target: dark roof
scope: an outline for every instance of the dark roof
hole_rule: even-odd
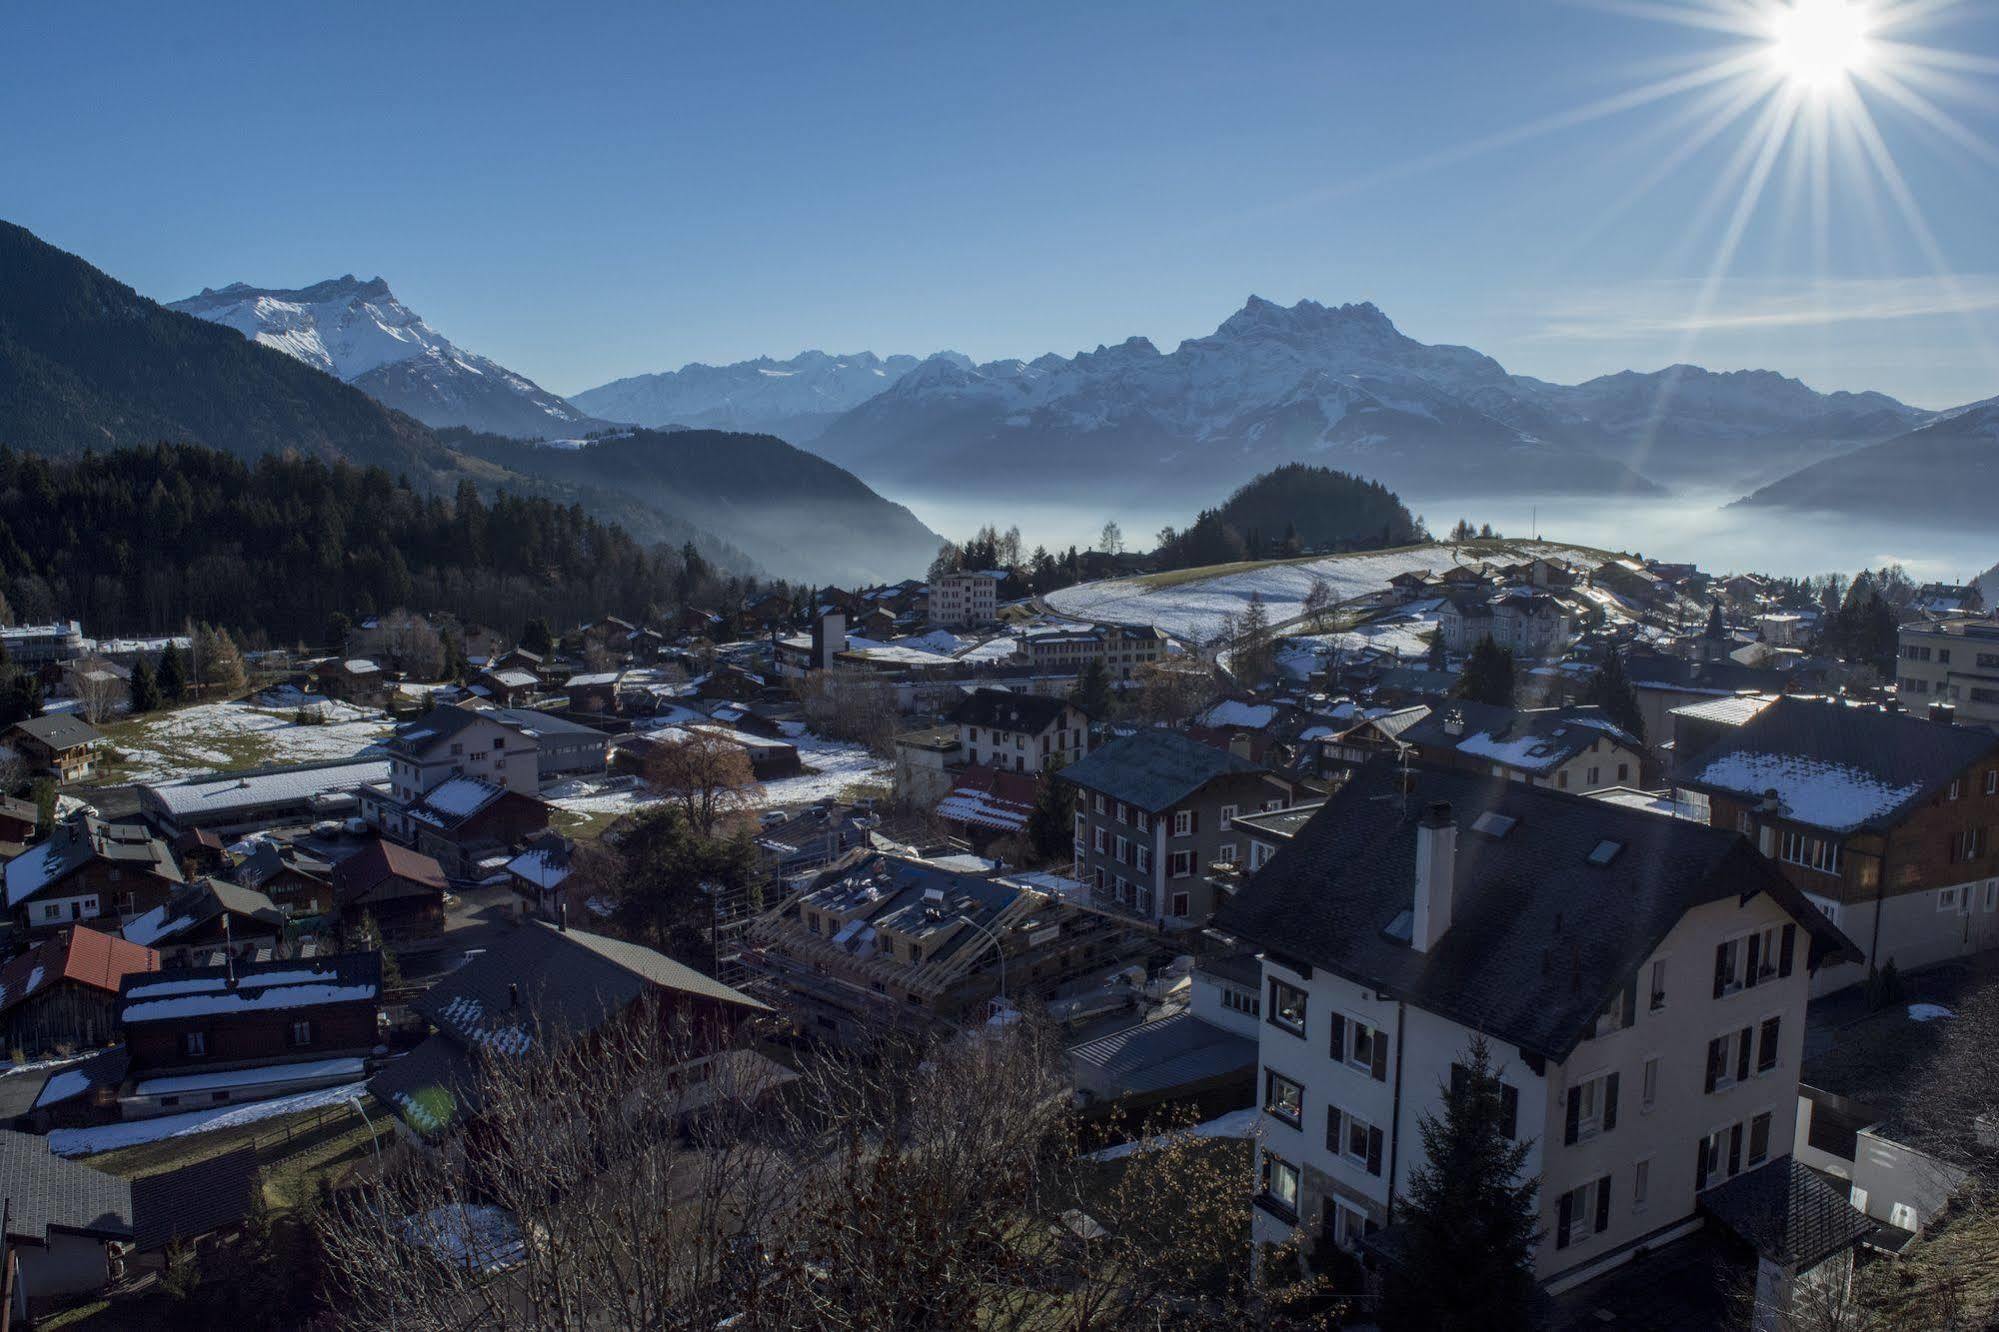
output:
[[[959,701],[949,718],[958,724],[1036,733],[1058,722],[1066,708],[1073,705],[1066,699],[980,687]]]
[[[394,733],[385,743],[385,747],[394,752],[411,754],[430,748],[482,719],[490,719],[508,727],[538,735],[608,738],[605,733],[551,714],[525,708],[491,707],[476,708],[454,703],[436,705],[418,718],[397,726]]]
[[[331,871],[331,865],[300,850],[295,846],[283,846],[267,840],[258,843],[254,850],[230,871],[235,881],[259,890],[265,882],[288,869],[310,878],[327,879]]]
[[[1261,987],[1261,961],[1255,952],[1241,952],[1227,955],[1204,958],[1197,964],[1196,971],[1213,975],[1234,984],[1255,991]]]
[[[245,1146],[169,1171],[144,1176],[131,1182],[134,1248],[141,1253],[162,1249],[171,1241],[191,1239],[240,1222],[249,1212],[253,1191],[258,1187],[258,1159],[254,1147]]]
[[[379,998],[381,983],[381,953],[370,951],[297,958],[166,968],[158,972],[128,974],[122,982],[120,1020],[128,1026],[141,1022],[176,1021],[192,1015],[225,1018],[241,1014],[310,1007],[322,1003],[361,1002]]]
[[[1217,914],[1216,926],[1282,959],[1317,965],[1549,1058],[1566,1059],[1592,1021],[1687,911],[1702,904],[1767,892],[1810,932],[1812,964],[1829,953],[1859,959],[1851,944],[1741,834],[1473,772],[1416,769],[1407,794],[1393,762],[1378,758],[1363,767]],[[1421,953],[1386,932],[1412,905],[1418,819],[1436,802],[1447,802],[1457,829],[1452,926],[1432,950]],[[1488,811],[1517,820],[1502,837],[1474,830],[1474,822]],[[1606,864],[1590,864],[1591,853],[1606,839],[1624,847]]]
[[[1108,743],[1058,771],[1057,778],[1155,813],[1165,810],[1217,778],[1234,774],[1263,774],[1269,768],[1198,741],[1180,732],[1159,728],[1147,728]]]
[[[1769,788],[1778,788],[1787,818],[1836,831],[1890,828],[1980,759],[1999,759],[1999,733],[1826,701],[1784,696],[1686,762],[1675,776],[1676,784],[1703,791],[1759,798]],[[1872,799],[1824,801],[1813,797],[1835,785]]]
[[[132,1189],[126,1180],[53,1156],[46,1139],[0,1129],[0,1199],[5,1199],[8,1238],[44,1243],[51,1229],[80,1233],[107,1239],[129,1239],[132,1233]]]
[[[1166,1091],[1253,1069],[1258,1059],[1258,1041],[1214,1025],[1184,1012],[1158,1021],[1137,1024],[1069,1048],[1068,1057],[1095,1070],[1099,1079],[1115,1087],[1115,1095],[1137,1095]]]
[[[378,838],[361,850],[332,867],[331,879],[341,905],[346,906],[363,899],[388,880],[398,878],[441,893],[447,884],[442,869],[435,859],[414,850]]]
[[[1811,1268],[1872,1231],[1874,1223],[1814,1172],[1787,1154],[1709,1189],[1697,1196],[1699,1207],[1767,1258],[1802,1271]]]
[[[1753,692],[1782,693],[1796,672],[1749,666],[1727,660],[1700,661],[1660,654],[1632,652],[1626,656],[1626,671],[1636,688],[1653,688],[1722,694]]]
[[[1600,707],[1587,705],[1562,708],[1525,710],[1455,699],[1440,703],[1401,728],[1397,737],[1401,742],[1435,750],[1451,750],[1479,760],[1531,771],[1549,771],[1585,752],[1599,739],[1609,739],[1636,751],[1639,741],[1615,724]]]
[[[85,1093],[122,1085],[128,1072],[130,1060],[126,1048],[122,1045],[103,1050],[79,1062],[51,1069],[41,1084],[32,1102],[32,1109],[41,1109],[70,1100]],[[64,1073],[80,1074],[83,1080],[79,1085],[74,1078],[63,1078]],[[51,1086],[57,1089],[58,1094],[50,1096]]]
[[[1319,804],[1307,804],[1274,811],[1236,815],[1232,821],[1232,827],[1245,829],[1249,834],[1278,839],[1290,839],[1318,812]]]
[[[106,737],[82,719],[71,714],[57,713],[23,719],[15,724],[17,729],[37,739],[53,750],[60,751],[101,741]]]

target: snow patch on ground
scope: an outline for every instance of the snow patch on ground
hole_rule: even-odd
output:
[[[753,807],[760,809],[805,804],[833,796],[858,783],[891,783],[894,765],[858,745],[828,740],[803,732],[786,737],[797,748],[802,764],[818,771],[762,784]],[[555,807],[580,815],[620,815],[659,804],[661,799],[643,786],[626,784],[616,779],[595,782],[587,779],[566,782],[543,793]]]
[[[228,1106],[136,1121],[87,1128],[51,1130],[47,1138],[55,1155],[68,1157],[92,1154],[204,1132],[244,1125],[268,1118],[328,1107],[360,1097],[366,1084],[359,1082],[244,1105]]]
[[[1907,1015],[1911,1021],[1922,1022],[1943,1019],[1953,1019],[1957,1016],[1953,1011],[1943,1006],[1931,1003],[1912,1003],[1907,1006]]]
[[[393,726],[386,714],[338,702],[318,701],[314,708],[326,717],[325,725],[301,725],[295,720],[297,706],[270,708],[242,702],[202,704],[141,717],[117,728],[112,744],[125,757],[133,782],[165,781],[221,770],[344,759],[353,756],[387,738]]]
[[[400,1227],[405,1241],[426,1251],[442,1262],[490,1275],[505,1271],[525,1261],[526,1253],[521,1231],[510,1214],[503,1209],[488,1205],[456,1203],[438,1207],[405,1219]]]
[[[1186,1129],[1109,1147],[1088,1154],[1085,1159],[1102,1162],[1114,1161],[1141,1152],[1154,1150],[1188,1138],[1253,1138],[1257,1136],[1261,1112],[1255,1106],[1230,1112],[1215,1119],[1194,1125]]]

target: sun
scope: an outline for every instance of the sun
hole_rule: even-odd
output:
[[[1773,11],[1770,26],[1770,56],[1778,72],[1793,85],[1810,90],[1827,90],[1863,70],[1868,61],[1870,20],[1864,6],[1851,0],[1790,0]]]

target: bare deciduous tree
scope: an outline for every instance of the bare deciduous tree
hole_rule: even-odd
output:
[[[678,728],[657,737],[646,761],[645,778],[654,791],[681,807],[690,825],[704,836],[713,836],[718,828],[753,807],[759,790],[746,749],[707,728]]]
[[[71,672],[80,714],[92,725],[101,724],[113,715],[120,703],[127,701],[129,694],[129,683],[109,668],[110,664],[99,658],[76,663]]]
[[[893,754],[893,740],[898,720],[894,685],[867,671],[837,668],[811,672],[795,683],[794,690],[809,725],[819,735],[866,745],[872,752],[885,756]]]

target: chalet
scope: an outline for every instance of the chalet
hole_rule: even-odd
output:
[[[1854,955],[1852,946],[1773,865],[1737,834],[1471,772],[1418,769],[1410,780],[1386,760],[1362,769],[1220,911],[1216,925],[1261,952],[1260,1101],[1252,1225],[1259,1244],[1299,1239],[1322,1269],[1339,1249],[1393,1260],[1395,1211],[1426,1164],[1420,1123],[1436,1114],[1474,1039],[1489,1041],[1507,1133],[1527,1148],[1521,1174],[1539,1180],[1532,1270],[1546,1292],[1559,1293],[1701,1230],[1704,1218],[1740,1234],[1746,1192],[1806,1190],[1846,1227],[1827,1251],[1800,1255],[1802,1268],[1849,1254],[1866,1221],[1791,1161],[1810,972]]]
[[[222,838],[212,831],[205,829],[190,829],[173,838],[172,849],[186,877],[223,872],[229,866],[230,858]]]
[[[359,706],[380,708],[386,706],[393,688],[393,679],[377,662],[368,658],[330,658],[314,668],[313,677],[319,692],[327,697]]]
[[[154,971],[160,967],[160,956],[153,950],[83,926],[71,926],[51,933],[0,968],[0,1049],[24,1053],[31,1061],[61,1049],[86,1049],[113,1040],[118,1032],[116,999],[125,974]]]
[[[573,845],[567,838],[552,836],[536,839],[507,862],[506,873],[510,884],[542,919],[558,922],[565,918],[568,905],[565,886],[573,871]]]
[[[171,969],[126,977],[119,1001],[129,1059],[128,1084],[119,1098],[125,1119],[135,1119],[199,1107],[248,1101],[359,1080],[376,1043],[381,992],[381,955],[373,951],[319,958]]]
[[[490,667],[474,676],[471,686],[471,691],[501,707],[514,708],[523,706],[530,702],[541,689],[541,680],[536,674],[524,669],[508,667]]]
[[[6,865],[7,907],[25,929],[42,929],[81,922],[118,924],[162,904],[183,885],[183,876],[166,843],[142,825],[110,823],[90,813],[58,825],[44,842],[11,859]]]
[[[34,840],[39,827],[40,815],[39,809],[35,801],[9,795],[0,795],[0,846],[19,848]]]
[[[898,626],[897,616],[885,606],[875,605],[859,613],[854,622],[854,628],[864,636],[877,639],[889,637],[896,633]]]
[[[1024,833],[1037,798],[1038,779],[1025,772],[974,764],[958,770],[948,793],[935,804],[933,813],[976,849],[997,839]]]
[[[741,609],[740,618],[748,632],[767,631],[790,622],[794,615],[794,607],[790,598],[775,592],[769,592],[752,599]]]
[[[956,727],[964,759],[969,763],[1033,774],[1077,760],[1089,752],[1089,717],[1070,700],[979,687],[963,698],[947,718]]]
[[[536,797],[473,777],[455,777],[436,785],[405,811],[417,851],[435,860],[449,877],[479,879],[503,866],[513,849],[548,826],[550,806]]]
[[[1166,930],[1199,929],[1207,923],[1224,888],[1209,873],[1215,865],[1234,865],[1243,855],[1244,843],[1231,826],[1236,815],[1290,805],[1292,785],[1251,761],[1169,729],[1146,728],[1102,746],[1056,773],[1056,779],[1077,787],[1073,878],[1088,885],[1093,905]]]
[[[717,613],[692,606],[683,606],[674,623],[680,636],[686,638],[696,638],[719,642],[729,637],[727,624],[723,617]]]
[[[1893,960],[1901,971],[1999,946],[1999,733],[1858,707],[1785,696],[1674,770],[1679,802],[1706,811],[1707,822],[1751,837],[1781,871],[1856,942],[1874,968]],[[1861,980],[1859,964],[1820,977],[1819,993]]]
[[[43,1313],[64,1297],[95,1296],[114,1278],[114,1246],[128,1246],[134,1236],[132,1184],[123,1178],[54,1156],[45,1138],[0,1129],[0,1217],[4,1217],[4,1248],[11,1270],[0,1288],[12,1301],[0,1310],[0,1321],[28,1325],[30,1315]]]
[[[608,716],[621,711],[621,687],[626,677],[623,671],[612,670],[574,675],[563,684],[570,712]]]
[[[220,879],[205,878],[185,886],[166,903],[125,924],[120,932],[127,941],[157,951],[166,966],[179,966],[195,958],[226,954],[239,958],[275,953],[286,934],[286,916],[264,893]]]
[[[367,917],[373,917],[386,940],[401,943],[433,937],[442,931],[444,918],[443,895],[447,886],[444,871],[432,857],[378,838],[332,868],[335,908],[343,934],[353,938]]]
[[[1639,781],[1645,757],[1640,743],[1595,706],[1523,710],[1455,699],[1439,703],[1425,715],[1400,729],[1396,741],[1424,763],[1479,772],[1536,785],[1581,792]]]
[[[15,751],[33,771],[50,776],[63,783],[85,780],[94,774],[97,754],[106,742],[104,736],[81,718],[67,714],[51,714],[22,719],[0,734],[0,744]]]
[[[581,628],[579,637],[586,660],[606,660],[625,661],[630,659],[632,638],[638,631],[636,626],[615,616],[607,615]]]
[[[1322,775],[1343,776],[1375,757],[1401,755],[1407,748],[1400,737],[1409,727],[1429,716],[1434,704],[1423,702],[1391,710],[1383,709],[1348,723],[1320,740]]]
[[[316,918],[329,914],[335,906],[331,864],[289,844],[262,841],[228,873],[233,881],[266,895],[288,919]]]
[[[653,1019],[687,1034],[690,1066],[710,1063],[728,1048],[740,1023],[770,1012],[766,1004],[641,945],[531,920],[504,936],[464,966],[437,981],[411,1003],[436,1031],[407,1055],[385,1065],[369,1083],[370,1090],[419,1135],[429,1138],[478,1116],[481,1060],[485,1052],[521,1055],[539,1042],[564,1044],[588,1038],[608,1024],[631,1017],[642,1003],[657,1004]]]
[[[517,646],[506,650],[491,658],[486,664],[488,670],[525,672],[540,678],[549,670],[549,664],[544,655]]]
[[[1431,581],[1429,572],[1425,570],[1411,570],[1396,574],[1389,578],[1390,599],[1398,603],[1407,602],[1426,595]]]
[[[1286,714],[1296,711],[1284,705],[1252,696],[1237,696],[1217,700],[1195,717],[1187,733],[1197,740],[1267,765],[1272,762],[1274,745]]]
[[[531,710],[440,704],[416,720],[400,725],[384,745],[390,766],[388,785],[365,786],[360,793],[361,817],[390,837],[413,842],[418,834],[409,812],[434,786],[456,777],[468,777],[534,797],[544,783],[572,776],[604,773],[609,738],[605,733],[552,715]]]

